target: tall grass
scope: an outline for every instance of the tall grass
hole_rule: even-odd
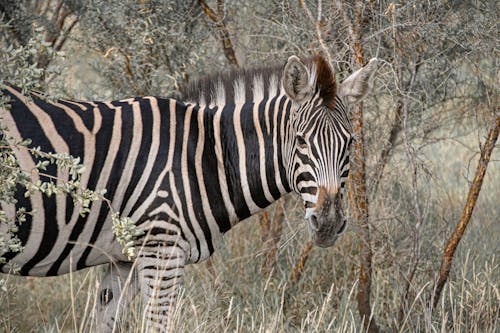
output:
[[[445,240],[460,213],[467,188],[466,177],[449,178],[451,174],[461,174],[465,157],[444,147],[447,168],[442,167],[443,163],[429,164],[429,177],[421,179],[421,199],[426,222],[421,232],[422,249],[417,271],[411,284],[409,301],[402,322],[398,322],[405,275],[411,254],[413,219],[404,168],[398,168],[398,155],[391,163],[396,166],[388,170],[385,177],[390,180],[381,185],[380,194],[371,203],[372,248],[374,252],[372,291],[373,312],[383,332],[500,332],[500,264],[499,221],[500,174],[495,163],[491,164],[471,223],[458,249],[450,277],[437,308],[429,312],[429,298],[439,265]],[[290,274],[309,235],[303,219],[302,203],[294,196],[286,202],[283,232],[276,261],[268,275],[262,268],[266,257],[257,216],[240,224],[227,234],[212,260],[213,269],[205,263],[187,266],[178,306],[173,315],[173,332],[365,332],[358,315],[356,297],[359,242],[356,224],[351,223],[346,233],[329,249],[313,248],[305,267],[304,274],[298,283],[290,286]],[[91,313],[96,304],[101,268],[93,268],[59,277],[49,278],[31,278],[3,275],[6,291],[0,291],[0,333],[96,331],[96,320]],[[144,326],[139,296],[120,325],[124,332],[141,332]],[[498,160],[498,153],[491,160]],[[432,156],[429,160],[440,160]]]
[[[238,226],[229,234],[223,247],[214,257],[215,276],[208,270],[206,264],[188,266],[178,306],[173,317],[175,332],[364,332],[356,310],[356,234],[351,230],[331,249],[313,249],[302,279],[296,286],[288,286],[289,271],[299,254],[300,246],[307,238],[307,230],[299,223],[300,217],[293,214],[288,217],[278,259],[273,271],[267,276],[261,274],[262,261],[260,233],[256,221],[249,221]],[[425,262],[412,285],[414,298],[401,325],[396,324],[402,282],[394,264],[385,254],[379,251],[376,256],[373,286],[374,312],[384,331],[409,332],[495,332],[499,330],[500,298],[498,287],[500,276],[498,257],[487,250],[496,246],[498,228],[477,224],[462,245],[461,255],[456,258],[455,268],[438,307],[432,313],[428,312],[428,298],[435,266],[433,262]],[[95,305],[100,268],[96,268],[56,278],[26,278],[5,275],[8,291],[0,293],[0,332],[76,332],[95,329],[95,320],[92,316],[92,309]],[[125,332],[141,332],[143,325],[138,297],[122,325]],[[477,239],[481,238],[482,246],[476,246]]]

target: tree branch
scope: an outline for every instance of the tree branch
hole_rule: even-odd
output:
[[[67,39],[67,38],[74,27],[78,22],[79,21],[78,17],[74,17],[76,18],[72,21],[61,35],[59,40],[55,42],[54,48],[56,51],[60,51]]]
[[[212,20],[215,25],[219,38],[222,44],[223,51],[230,64],[234,65],[238,67],[239,66],[236,55],[230,35],[227,27],[225,18],[223,10],[224,6],[223,0],[217,0],[217,6],[218,14],[211,8],[208,5],[204,0],[198,0],[199,5],[201,6],[204,12],[210,20]]]
[[[370,231],[368,219],[368,201],[366,187],[366,171],[364,145],[363,122],[363,106],[361,104],[356,107],[353,118],[354,135],[356,139],[352,145],[352,157],[349,187],[349,198],[353,212],[353,216],[360,226],[360,240],[359,244],[360,250],[360,265],[358,291],[357,299],[358,301],[358,310],[364,325],[368,328],[368,332],[375,333],[379,331],[371,312],[370,300],[371,286],[372,260],[372,256]]]
[[[431,307],[435,308],[438,302],[443,288],[448,279],[454,254],[459,243],[469,223],[480,192],[490,158],[499,134],[500,128],[500,116],[497,109],[495,122],[491,128],[485,143],[481,150],[481,154],[473,181],[469,190],[466,202],[462,213],[458,222],[448,240],[444,249],[438,278],[433,289],[431,297]]]
[[[56,3],[50,22],[46,28],[45,39],[46,42],[51,44],[55,51],[60,51],[66,41],[68,36],[78,21],[78,17],[75,17],[68,26],[64,29],[65,24],[68,17],[73,14],[72,10],[67,8],[64,4],[64,1],[60,0]],[[50,60],[46,53],[41,52],[38,56],[37,61],[37,67],[46,69],[50,62]]]
[[[322,4],[321,0],[318,0],[318,10],[317,19],[314,18],[310,10],[307,5],[303,0],[299,0],[299,4],[303,9],[315,29],[316,36],[318,40],[321,49],[323,53],[327,59],[330,64],[333,64],[333,59],[329,50],[326,44],[322,35],[322,19],[321,21],[322,13]]]
[[[395,144],[397,138],[402,129],[402,113],[403,105],[400,100],[397,104],[395,112],[395,116],[393,121],[391,127],[388,140],[381,151],[375,169],[374,184],[372,188],[372,198],[374,197],[378,190],[379,185],[383,175],[385,167],[389,160]]]
[[[415,63],[409,79],[401,88],[399,91],[401,96],[396,106],[395,115],[390,131],[388,140],[381,151],[375,168],[374,184],[371,191],[371,197],[373,198],[376,194],[386,166],[390,158],[398,136],[402,129],[402,114],[404,102],[405,97],[409,92],[415,81],[417,75],[421,66],[421,52],[416,55]],[[393,34],[396,39],[396,43],[400,43],[401,40],[397,31],[394,27]]]

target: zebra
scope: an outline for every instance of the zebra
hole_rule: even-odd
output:
[[[100,201],[93,202],[87,215],[82,217],[72,200],[61,195],[48,197],[39,193],[25,199],[23,188],[16,191],[17,203],[1,203],[2,210],[11,215],[19,206],[36,212],[19,225],[18,235],[24,247],[21,253],[6,253],[7,263],[0,266],[2,273],[9,273],[16,264],[23,276],[51,276],[64,274],[92,266],[107,264],[106,272],[99,286],[96,313],[100,332],[111,332],[124,307],[140,293],[143,299],[143,317],[148,331],[166,331],[170,325],[169,318],[176,301],[185,265],[204,261],[212,254],[226,232],[237,223],[260,211],[285,194],[293,191],[299,194],[305,206],[305,217],[313,242],[320,247],[331,247],[347,226],[341,203],[342,190],[349,172],[349,147],[353,139],[348,107],[359,101],[369,92],[377,64],[376,57],[337,85],[332,65],[320,55],[305,59],[290,55],[285,65],[235,71],[199,80],[187,89],[183,100],[146,96],[107,102],[88,102],[69,100],[50,101],[34,95],[29,100],[16,88],[7,86],[2,91],[10,97],[10,111],[0,109],[0,121],[12,138],[32,138],[31,146],[50,152],[65,152],[80,158],[85,168],[81,182],[83,187],[107,190],[106,197],[115,211],[131,219],[144,234],[135,239],[136,257],[130,260],[123,254],[112,229],[110,208]],[[32,170],[37,161],[24,150],[16,150],[21,169]],[[48,168],[46,173],[62,177],[57,168]]]

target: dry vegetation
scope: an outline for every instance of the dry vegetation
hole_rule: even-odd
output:
[[[335,63],[339,78],[374,55],[383,60],[376,78],[373,95],[352,115],[358,119],[358,161],[354,168],[360,172],[351,184],[350,225],[345,235],[331,249],[310,248],[301,202],[294,196],[287,196],[282,217],[273,222],[274,206],[266,210],[268,217],[255,216],[228,232],[224,243],[209,262],[187,267],[182,297],[173,317],[175,332],[498,332],[500,328],[500,246],[497,238],[500,233],[500,152],[493,148],[476,203],[467,198],[489,131],[499,124],[499,78],[496,12],[500,11],[497,1],[332,1],[184,1],[55,1],[7,0],[0,3],[0,81],[44,88],[53,94],[78,98],[109,99],[141,94],[174,95],[194,77],[230,66],[283,62],[290,54],[307,55],[324,51]],[[100,270],[96,268],[56,278],[24,278],[5,275],[0,294],[0,332],[68,332],[91,331],[95,324],[92,315]],[[445,247],[467,204],[474,211],[455,252],[449,276],[440,297],[434,297],[436,307],[431,305]],[[127,316],[124,332],[141,332],[142,319],[136,303]],[[65,58],[44,50],[65,51]],[[33,73],[29,65],[35,64],[44,71]],[[27,41],[45,39],[44,47]],[[20,49],[34,51],[24,57]],[[358,214],[364,200],[366,212]]]
[[[230,232],[222,249],[214,257],[212,274],[206,264],[188,266],[180,304],[174,318],[177,332],[364,332],[356,308],[357,228],[353,225],[333,249],[313,248],[300,282],[289,289],[289,273],[298,258],[303,244],[308,238],[297,203],[290,199],[277,261],[270,276],[262,275],[263,258],[261,237],[256,218],[243,223]],[[424,250],[428,259],[422,261],[417,277],[412,284],[415,295],[402,325],[397,325],[397,310],[400,304],[403,268],[398,259],[405,255],[397,252],[398,244],[405,238],[396,222],[376,221],[374,236],[373,308],[381,330],[403,332],[497,332],[500,296],[498,288],[500,276],[497,235],[500,230],[490,208],[478,208],[472,225],[461,246],[460,252],[455,260],[453,274],[444,289],[442,298],[431,316],[428,312],[428,293],[438,265],[442,242],[437,242]],[[36,278],[8,277],[8,291],[0,294],[2,317],[0,332],[68,332],[79,331],[92,323],[91,310],[96,298],[99,268],[55,278]],[[128,317],[126,332],[141,332],[141,315],[135,307]],[[480,203],[487,206],[500,194],[491,189],[491,196],[484,196]]]

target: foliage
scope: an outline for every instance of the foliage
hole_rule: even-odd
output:
[[[42,28],[36,28],[33,37],[28,39],[26,44],[15,48],[12,44],[5,48],[0,48],[0,60],[2,64],[0,68],[0,87],[7,82],[18,85],[25,91],[40,86],[40,81],[45,73],[44,69],[38,68],[33,62],[40,49],[52,57],[57,54],[42,40]],[[43,182],[32,183],[29,171],[21,170],[14,153],[13,149],[26,149],[30,143],[29,139],[17,142],[6,134],[6,129],[3,125],[0,129],[0,201],[11,204],[15,203],[14,195],[19,185],[27,189],[27,196],[29,191],[38,188],[47,193],[51,193],[56,190],[52,183]],[[26,215],[34,212],[27,212],[24,207],[18,207],[14,219],[8,217],[4,210],[0,210],[0,223],[7,225],[6,234],[0,234],[0,263],[5,263],[4,254],[11,251],[18,252],[22,250],[21,242],[16,235],[18,228],[15,223],[24,223]],[[51,155],[51,161],[38,162],[36,168],[43,171],[48,164],[57,160],[57,156]],[[9,98],[0,92],[0,107],[9,109]],[[7,29],[10,25],[0,20],[0,28]],[[30,151],[41,157],[44,153],[36,149]],[[61,162],[66,161],[66,165],[68,160],[63,158]],[[79,172],[75,168],[74,172]]]
[[[178,93],[180,86],[193,71],[193,65],[205,56],[203,45],[198,44],[201,39],[208,37],[207,32],[199,23],[200,8],[193,1],[178,1],[94,0],[68,2],[68,6],[76,11],[80,18],[80,26],[90,37],[81,41],[89,48],[101,55],[103,63],[95,64],[103,76],[107,78],[107,86],[113,88],[115,95],[170,95]],[[75,37],[79,39],[84,38],[84,35]]]
[[[123,217],[119,217],[121,216],[117,213],[112,214],[113,226],[112,230],[116,237],[118,241],[122,247],[122,253],[127,255],[129,260],[135,257],[135,239],[139,236],[143,235],[144,231],[138,229],[133,220],[129,218]]]
[[[90,210],[91,202],[104,199],[105,189],[92,190],[81,187],[81,177],[85,169],[79,158],[73,157],[66,153],[43,152],[39,147],[30,147],[31,140],[17,141],[8,135],[8,129],[1,126],[0,131],[0,201],[9,204],[15,204],[14,194],[20,189],[24,189],[26,198],[36,192],[49,196],[63,194],[71,197],[81,216],[85,216]],[[58,74],[54,69],[40,68],[33,60],[43,56],[49,62],[62,55],[62,52],[56,52],[49,43],[44,40],[45,34],[45,28],[39,27],[34,29],[26,44],[15,48],[12,44],[0,51],[0,63],[5,65],[0,67],[0,87],[6,84],[13,84],[21,88],[25,94],[29,95],[29,90],[42,87],[43,77],[49,74]],[[23,207],[18,207],[14,217],[9,217],[4,210],[0,208],[0,224],[6,224],[5,233],[0,233],[0,264],[5,263],[4,255],[9,252],[19,252],[24,249],[17,235],[18,225],[26,221],[26,214],[35,214],[35,211],[28,211]],[[132,238],[140,235],[130,218],[122,217],[117,213],[112,213],[112,220],[117,232],[117,237],[124,248],[123,252],[133,258],[135,249],[130,242]],[[37,162],[34,170],[24,170],[19,166],[14,150],[26,149]],[[67,172],[69,179],[58,179],[43,172],[51,165],[56,166],[61,173]],[[8,110],[10,106],[8,97],[0,92],[0,107]],[[9,23],[0,22],[0,28],[5,29],[11,28]],[[35,181],[33,174],[37,175]]]

